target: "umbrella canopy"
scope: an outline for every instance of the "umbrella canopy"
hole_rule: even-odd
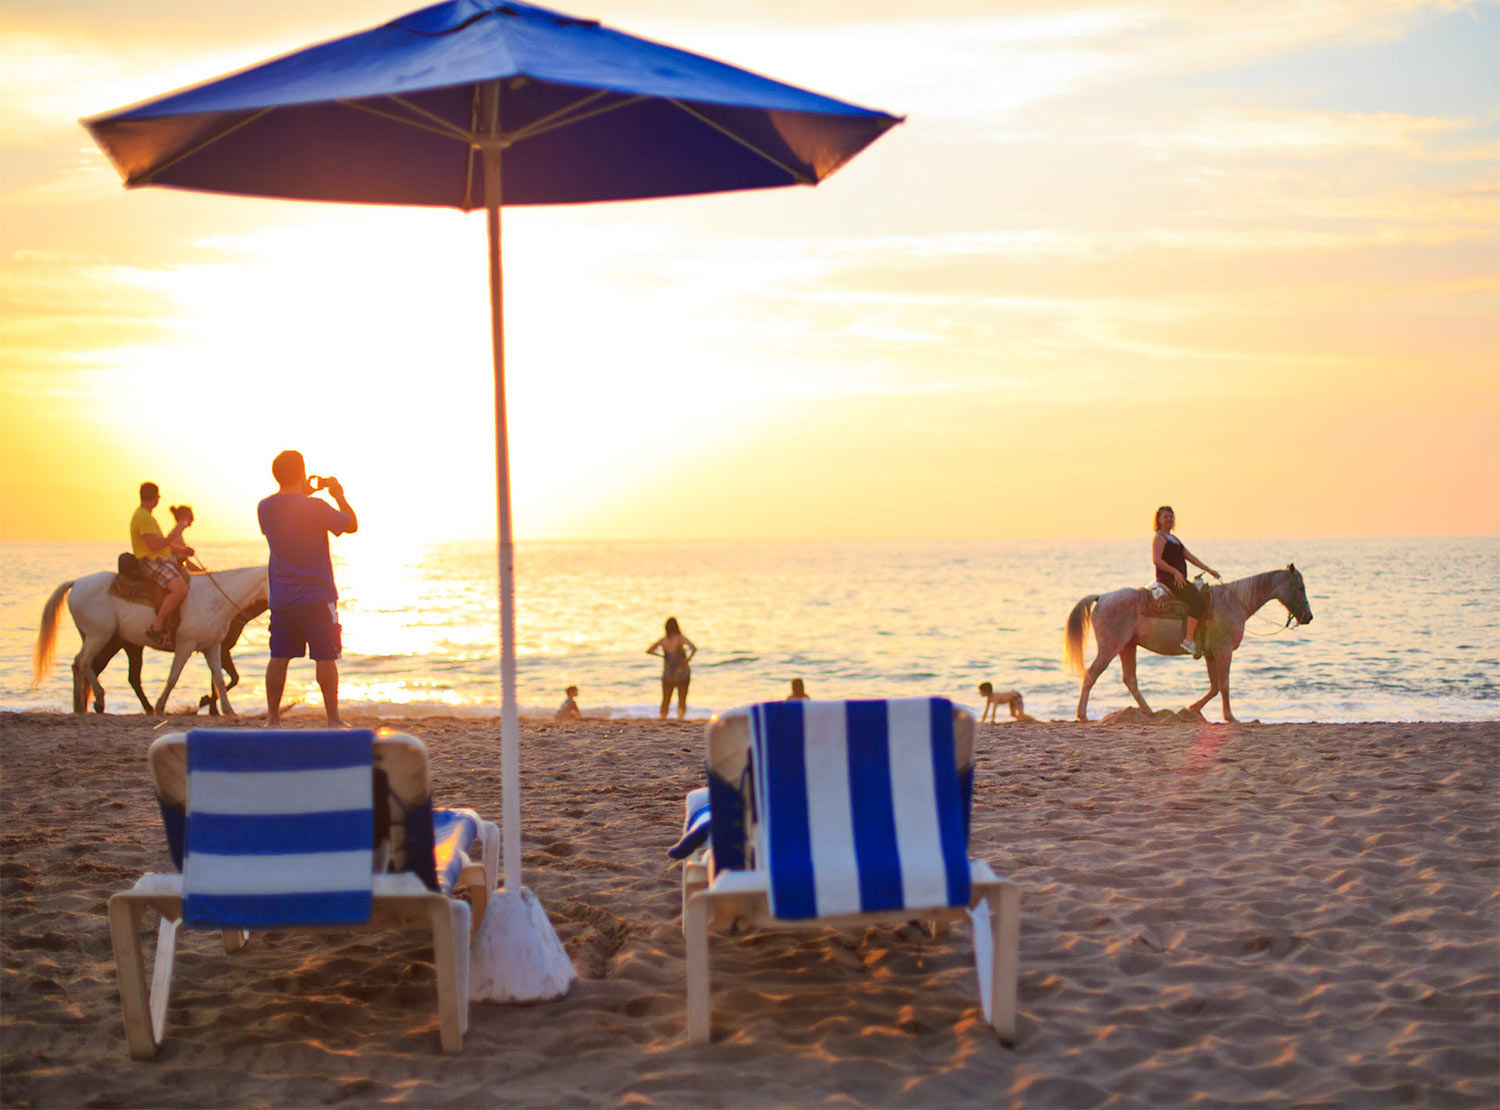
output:
[[[360,33],[327,42],[152,101],[83,121],[130,187],[156,185],[227,194],[341,202],[487,209],[497,468],[502,705],[501,748],[504,890],[523,895],[520,876],[519,729],[515,690],[513,548],[505,396],[500,209],[504,205],[565,204],[817,184],[901,119],[825,97],[726,64],[533,5],[492,0],[448,0]]]
[[[889,114],[837,101],[706,58],[527,4],[449,0],[363,32],[335,40],[84,123],[130,186],[155,184],[222,193],[314,200],[455,207],[466,210],[484,206],[482,148],[488,139],[504,150],[503,205],[564,204],[812,184],[827,176],[899,120]],[[485,87],[497,93],[498,119],[486,120]]]

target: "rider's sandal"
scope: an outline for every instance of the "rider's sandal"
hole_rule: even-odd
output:
[[[170,636],[164,629],[148,629],[143,637],[147,645],[156,649],[164,651],[174,651],[174,645]]]

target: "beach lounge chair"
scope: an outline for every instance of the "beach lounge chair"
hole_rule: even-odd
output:
[[[935,935],[954,920],[972,919],[982,1011],[1002,1041],[1014,1040],[1019,924],[1019,888],[967,854],[974,716],[943,698],[884,701],[770,702],[739,708],[712,719],[707,729],[708,787],[689,794],[683,839],[671,854],[685,858],[683,874],[683,925],[687,949],[687,1014],[690,1040],[707,1041],[710,1036],[708,929],[738,921],[762,927],[796,928],[932,921]]]
[[[231,954],[256,930],[420,928],[431,931],[435,957],[441,1048],[459,1054],[468,1015],[468,965],[471,915],[477,922],[498,882],[500,831],[471,810],[432,809],[425,746],[409,735],[363,730],[199,730],[162,736],[149,748],[148,761],[176,873],[145,873],[130,890],[110,897],[111,932],[130,1055],[150,1060],[163,1040],[179,928],[218,930]],[[160,915],[155,961],[148,994],[140,937],[141,921],[149,909]],[[477,844],[483,862],[471,862],[468,853]]]

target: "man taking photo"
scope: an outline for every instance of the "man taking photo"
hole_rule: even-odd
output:
[[[281,702],[289,660],[309,654],[313,660],[329,726],[342,726],[338,705],[338,660],[341,656],[341,632],[337,614],[337,591],[332,570],[328,536],[357,532],[358,520],[337,478],[318,478],[316,489],[307,476],[303,454],[292,449],[278,453],[271,466],[279,490],[258,503],[258,520],[269,547],[270,614],[269,637],[270,659],[266,669],[267,726],[279,727]],[[325,489],[337,503],[337,508],[311,495]]]

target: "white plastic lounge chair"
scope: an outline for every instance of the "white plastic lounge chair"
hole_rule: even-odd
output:
[[[683,925],[687,948],[687,1007],[689,1039],[704,1042],[710,1038],[708,930],[735,921],[777,929],[931,920],[936,934],[954,920],[971,918],[982,1010],[1002,1041],[1014,1040],[1019,926],[1019,888],[967,854],[974,716],[943,698],[882,701],[777,701],[736,709],[712,720],[707,729],[709,787],[689,794],[683,840],[670,854],[681,858],[707,830],[707,840],[683,865]]]
[[[433,935],[442,1050],[457,1055],[468,1020],[468,965],[471,912],[480,917],[498,881],[500,830],[470,810],[432,810],[424,745],[409,735],[361,730],[203,730],[161,736],[147,754],[176,874],[148,873],[109,902],[111,932],[130,1055],[150,1060],[163,1040],[178,931],[182,927],[220,930],[226,952],[238,951],[254,930],[424,928]],[[139,933],[148,909],[160,915],[155,961],[148,995]],[[482,847],[483,863],[472,863],[466,853],[475,843]]]

